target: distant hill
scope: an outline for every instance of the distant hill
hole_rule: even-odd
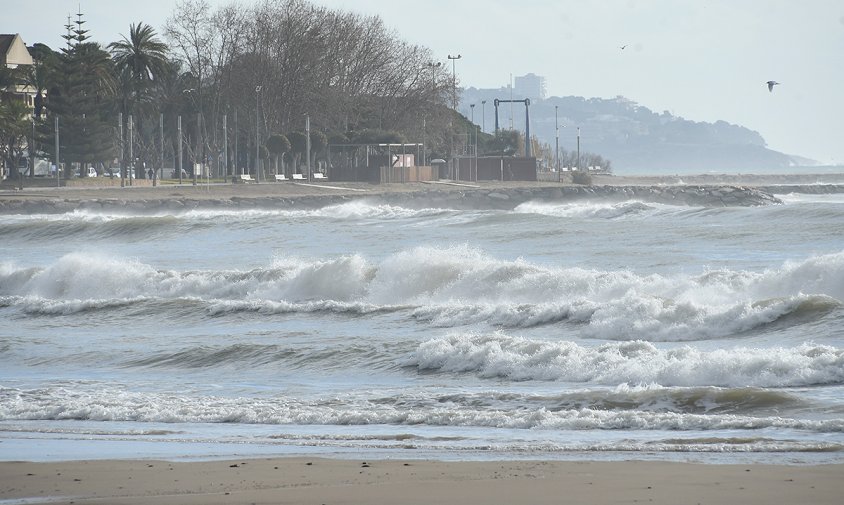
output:
[[[677,172],[743,171],[816,164],[810,160],[767,149],[765,141],[758,132],[723,121],[712,123],[690,121],[665,111],[660,114],[623,97],[608,99],[569,96],[530,101],[531,134],[553,147],[555,143],[555,105],[559,126],[560,148],[569,151],[576,149],[576,127],[581,127],[581,150],[598,154],[611,160],[614,171]],[[475,103],[474,119],[480,125],[486,115],[485,132],[494,131],[494,99],[509,99],[509,89],[496,90],[468,88],[463,94],[459,111],[470,116],[470,104]],[[499,120],[501,128],[509,128],[512,120],[513,127],[524,132],[525,116],[524,104],[508,104],[499,106]]]

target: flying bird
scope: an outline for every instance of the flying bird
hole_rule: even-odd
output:
[[[619,49],[624,50],[627,46],[626,44],[619,47],[621,48]]]
[[[780,83],[777,82],[772,80],[767,81],[769,92],[772,92],[775,85],[779,85]]]

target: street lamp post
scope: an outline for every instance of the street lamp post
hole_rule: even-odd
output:
[[[482,124],[481,131],[485,133],[485,108],[486,100],[482,100],[481,102],[482,106]]]
[[[260,182],[260,143],[259,138],[260,132],[259,96],[263,86],[259,85],[255,87],[256,97],[256,155],[255,159],[256,177],[256,182]]]
[[[195,89],[192,88],[188,89],[184,89],[182,93],[189,96],[194,109],[197,110],[197,136],[199,136],[200,126],[199,122],[200,114],[198,110],[198,107],[194,98],[194,94]],[[197,146],[197,150],[194,154],[193,159],[193,166],[192,170],[193,176],[193,185],[196,185],[196,161],[198,154],[200,144],[198,141]],[[180,170],[180,184],[182,184],[182,180],[181,169]],[[180,134],[180,143],[181,141],[181,132]]]
[[[224,161],[223,180],[225,183],[228,179],[228,139],[227,118],[227,114],[224,114],[222,118],[223,138],[223,155]],[[232,181],[235,179],[232,177]]]
[[[160,179],[164,179],[164,127],[163,129],[164,114],[160,112],[159,117],[159,157]],[[152,183],[154,187],[156,186],[157,176],[157,172],[154,171]]]
[[[182,121],[182,117],[180,114],[177,119],[177,126],[179,143],[178,144],[178,161],[179,183],[180,185],[183,184],[183,144]]]
[[[442,65],[442,63],[440,62],[429,62],[425,64],[427,65],[426,66],[430,67],[432,72],[432,91],[436,91],[436,69]]]
[[[311,179],[311,152],[310,129],[310,122],[309,113],[304,116],[306,120],[305,125],[306,147],[306,168],[308,176],[309,183]]]
[[[427,62],[426,66],[431,68],[432,76],[432,92],[431,90],[432,97],[431,104],[435,103],[436,93],[436,69],[443,64],[440,62]],[[423,132],[422,161],[424,166],[427,157],[426,130],[427,127],[425,114],[423,115]]]
[[[476,104],[472,103],[474,104],[470,104],[471,114],[470,113],[471,121],[471,122],[474,126],[474,109]]]
[[[201,112],[197,112],[197,141],[195,154],[194,158],[193,177],[192,183],[195,187],[197,184],[197,178],[202,176],[197,174],[197,165],[201,171],[205,161],[200,159],[200,154],[202,146],[201,131],[201,122],[202,116]],[[199,163],[196,161],[199,160]]]
[[[580,170],[580,127],[577,127],[577,168],[579,172]]]
[[[453,107],[455,111],[457,104],[456,85],[456,60],[461,59],[462,56],[459,54],[456,56],[448,55],[447,58],[452,61],[453,71]]]
[[[562,178],[559,163],[559,137],[558,114],[558,107],[559,106],[555,105],[555,168],[558,173],[558,177],[561,183]]]
[[[453,73],[453,110],[456,111],[457,104],[456,85],[456,61],[462,57],[460,54],[453,56],[449,54],[447,58],[452,61]],[[454,151],[454,144],[453,131],[451,131],[451,146],[452,172],[452,177],[459,180],[459,167],[456,163],[456,159]]]
[[[129,184],[131,187],[133,184],[133,176],[135,167],[135,163],[133,149],[134,140],[133,135],[133,116],[130,114],[128,117],[128,130],[129,140],[128,144],[129,152],[130,166],[130,171],[128,172]]]
[[[56,183],[58,188],[60,185],[60,173],[61,169],[60,162],[60,152],[59,129],[59,116],[56,114],[54,123],[55,133],[55,155],[56,177]],[[121,153],[122,151],[122,129],[121,131]]]

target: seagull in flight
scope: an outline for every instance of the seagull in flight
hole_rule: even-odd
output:
[[[777,82],[772,80],[767,81],[769,92],[772,92],[775,85],[779,85],[780,83]]]
[[[621,48],[619,49],[624,50],[627,46],[626,44],[619,47]]]

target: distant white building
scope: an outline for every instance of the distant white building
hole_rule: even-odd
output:
[[[530,73],[523,76],[515,76],[514,93],[520,97],[534,99],[544,99],[546,96],[546,90],[545,77]]]
[[[0,34],[0,65],[10,69],[15,69],[21,66],[32,66],[34,62],[25,44],[19,34]],[[0,90],[0,100],[7,99],[11,99],[23,101],[30,108],[34,107],[35,89],[20,81]]]

